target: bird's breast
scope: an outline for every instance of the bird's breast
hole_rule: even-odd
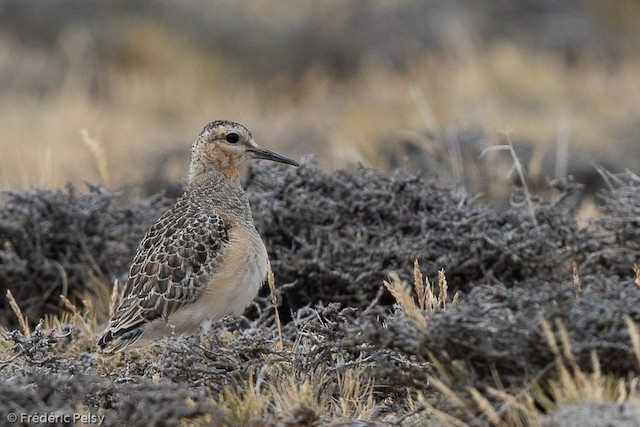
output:
[[[204,322],[214,321],[226,316],[241,314],[257,295],[259,289],[266,279],[268,266],[267,253],[264,245],[257,232],[236,227],[231,229],[229,234],[230,238],[223,250],[220,261],[213,272],[206,279],[206,287],[200,298],[193,303],[180,308],[170,316],[166,325],[170,325],[175,334],[194,332]]]
[[[261,239],[255,230],[247,230],[241,227],[231,229],[229,241],[222,256],[218,271],[214,272],[209,280],[204,297],[210,303],[209,308],[212,318],[218,318],[230,315],[240,314],[251,302],[257,294],[260,287],[264,282],[267,276],[268,260],[266,249]]]

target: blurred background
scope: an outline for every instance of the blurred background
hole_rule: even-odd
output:
[[[33,186],[57,188],[88,181],[136,195],[177,192],[187,166],[191,142],[207,122],[222,118],[239,121],[251,129],[259,143],[297,159],[312,153],[324,169],[347,168],[360,164],[384,168],[402,167],[492,198],[513,163],[505,152],[492,152],[480,158],[483,148],[512,141],[534,187],[544,187],[545,178],[573,175],[584,184],[596,180],[592,161],[618,172],[626,167],[638,172],[640,153],[640,2],[633,0],[520,0],[516,1],[438,0],[425,1],[331,0],[304,3],[296,0],[217,1],[119,0],[0,0],[0,189],[23,189]]]

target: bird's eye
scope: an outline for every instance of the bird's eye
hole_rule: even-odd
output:
[[[231,132],[232,133],[228,133],[225,137],[225,140],[229,143],[235,144],[236,143],[239,141],[239,136],[237,133]]]

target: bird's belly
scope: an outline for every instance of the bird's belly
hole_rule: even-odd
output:
[[[210,277],[206,289],[201,297],[193,303],[179,309],[169,317],[167,325],[172,328],[176,334],[193,332],[204,322],[216,321],[225,316],[241,314],[256,296],[267,275],[267,255],[263,243],[254,241],[250,247],[238,247],[229,254],[218,271]]]

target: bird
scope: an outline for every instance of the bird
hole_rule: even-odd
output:
[[[105,353],[115,352],[169,335],[189,334],[211,325],[212,321],[242,313],[255,297],[268,274],[268,255],[264,244],[255,226],[249,202],[240,181],[240,164],[249,159],[264,159],[296,166],[300,165],[293,160],[257,144],[249,130],[241,124],[226,120],[217,120],[206,125],[193,142],[184,192],[170,209],[164,213],[146,233],[136,250],[123,290],[123,299],[111,317],[97,345]]]

